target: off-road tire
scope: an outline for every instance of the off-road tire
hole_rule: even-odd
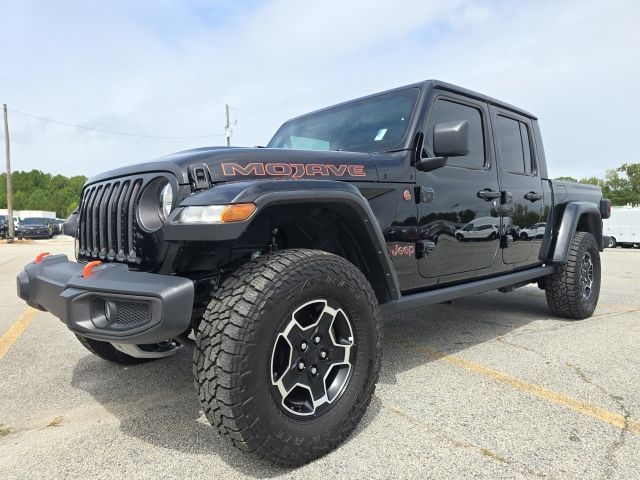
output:
[[[124,365],[133,365],[147,362],[153,359],[145,358],[137,358],[126,354],[116,349],[111,343],[94,340],[78,335],[76,336],[80,342],[85,348],[98,357],[111,362]]]
[[[565,264],[556,266],[554,273],[545,278],[545,291],[548,304],[553,313],[559,316],[572,319],[584,319],[589,317],[593,314],[598,302],[601,280],[601,268],[599,250],[594,236],[586,232],[576,232],[572,241],[569,251],[568,259]],[[590,295],[585,299],[581,281],[581,272],[586,253],[590,256],[593,267],[593,281]]]
[[[343,258],[322,251],[299,249],[279,251],[247,263],[226,279],[208,306],[197,332],[193,360],[195,385],[200,403],[210,423],[239,449],[272,464],[284,466],[297,466],[327,454],[345,440],[360,421],[372,398],[378,378],[381,361],[382,322],[379,306],[371,286],[360,270]],[[351,319],[354,335],[357,340],[357,353],[350,379],[339,397],[321,414],[308,418],[295,418],[282,410],[274,395],[271,383],[270,358],[278,330],[296,308],[315,298],[327,296],[338,302]]]

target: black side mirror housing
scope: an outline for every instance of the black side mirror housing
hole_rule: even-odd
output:
[[[468,120],[462,120],[437,123],[434,127],[433,135],[434,157],[423,157],[419,158],[416,165],[419,170],[424,171],[431,171],[442,167],[446,165],[449,157],[464,156],[470,154],[469,141],[469,132],[470,124]]]
[[[437,123],[434,127],[433,138],[433,146],[435,155],[445,157],[465,156],[470,153],[469,143],[470,137],[469,133],[470,123],[468,120],[462,120],[460,121],[453,121]]]
[[[416,165],[419,170],[427,172],[443,167],[447,164],[448,158],[444,157],[437,156],[439,157],[423,157],[419,158]]]
[[[76,208],[68,218],[63,225],[63,233],[66,235],[75,237],[77,233],[78,213],[78,208]]]

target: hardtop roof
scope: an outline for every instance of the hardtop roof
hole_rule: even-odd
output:
[[[435,79],[431,79],[398,87],[345,101],[291,118],[285,122],[285,123],[343,105],[389,93],[410,88],[418,88],[429,87],[456,93],[483,101],[493,105],[533,119],[538,119],[535,115],[525,110],[510,104],[477,92],[449,83]]]

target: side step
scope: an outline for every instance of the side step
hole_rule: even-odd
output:
[[[390,315],[402,312],[416,309],[433,304],[441,303],[469,295],[474,294],[481,293],[524,282],[527,282],[551,274],[554,268],[553,266],[542,266],[536,268],[515,272],[494,277],[469,282],[462,284],[439,288],[423,292],[404,295],[399,299],[381,305],[381,310],[384,315]]]

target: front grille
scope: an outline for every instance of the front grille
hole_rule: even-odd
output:
[[[135,218],[135,208],[144,180],[140,178],[123,178],[112,181],[95,184],[87,187],[83,193],[79,210],[79,229],[78,233],[79,245],[79,257],[94,258],[103,260],[133,263],[138,263],[139,257],[134,240],[134,229],[137,225]]]

